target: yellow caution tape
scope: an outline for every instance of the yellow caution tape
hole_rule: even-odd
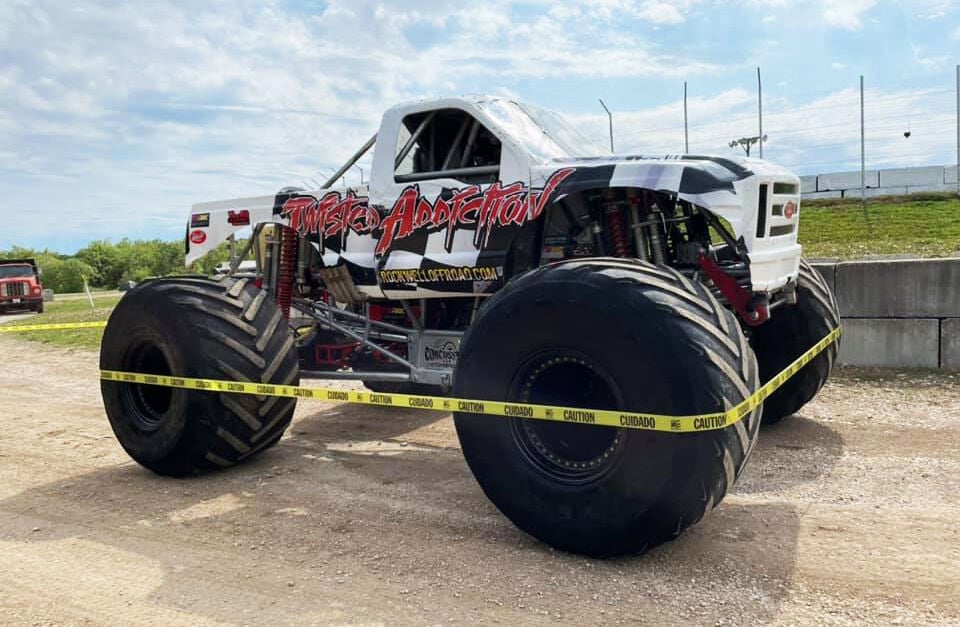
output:
[[[0,333],[10,333],[34,331],[61,330],[86,329],[98,329],[106,327],[107,321],[97,321],[95,322],[61,323],[47,324],[23,325],[0,326]]]
[[[603,410],[445,397],[354,391],[167,376],[103,370],[100,375],[102,380],[196,390],[308,399],[423,410],[450,411],[516,418],[520,418],[676,433],[698,432],[722,429],[739,422],[808,363],[840,337],[840,331],[838,327],[825,337],[749,397],[734,407],[723,412],[690,416],[668,416],[611,410]]]

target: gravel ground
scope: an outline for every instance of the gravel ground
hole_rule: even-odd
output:
[[[301,403],[292,429],[275,449],[245,466],[194,480],[157,478],[129,461],[112,437],[100,403],[94,352],[59,350],[0,336],[0,350],[11,357],[0,371],[0,394],[7,412],[0,438],[0,624],[425,624],[524,623],[749,625],[754,624],[960,624],[960,426],[960,376],[842,372],[800,415],[765,430],[742,480],[718,509],[674,542],[635,558],[597,561],[555,552],[518,531],[489,504],[462,461],[450,419],[444,415],[318,403]]]

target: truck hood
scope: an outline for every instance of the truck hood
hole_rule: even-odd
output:
[[[558,159],[532,169],[532,187],[540,186],[557,170],[572,170],[557,191],[556,199],[579,191],[612,187],[633,187],[677,194],[679,198],[723,215],[732,210],[739,210],[744,204],[744,192],[754,183],[775,181],[793,184],[799,189],[799,178],[784,167],[760,159],[739,157],[695,155],[652,157],[637,155],[613,155],[615,156]]]
[[[743,179],[753,175],[763,175],[793,177],[793,173],[786,168],[762,159],[733,156],[695,155],[672,155],[658,156],[636,155],[614,155],[598,157],[574,157],[551,160],[549,167],[556,168],[572,167],[576,168],[606,166],[631,165],[629,169],[634,171],[645,170],[661,172],[667,171],[698,170],[709,174],[720,180],[731,181]]]

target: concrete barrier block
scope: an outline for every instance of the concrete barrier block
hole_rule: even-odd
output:
[[[818,191],[817,190],[817,175],[810,175],[808,176],[800,176],[801,194],[806,194]]]
[[[942,319],[941,324],[940,353],[940,365],[942,369],[956,370],[960,370],[960,318]]]
[[[835,279],[836,269],[836,263],[822,262],[815,262],[810,264],[823,278],[830,288],[832,292],[836,291],[835,287],[836,283]]]
[[[884,196],[901,196],[909,193],[909,188],[905,187],[885,187],[881,188],[871,187],[867,187],[862,197],[860,188],[852,189],[847,189],[842,192],[843,198],[850,199],[858,199],[865,196],[867,199]]]
[[[958,176],[958,169],[956,165],[951,167],[944,167],[944,183],[956,185]]]
[[[880,187],[878,188],[869,188],[865,190],[865,197],[868,198],[882,196],[905,195],[909,193],[908,187]],[[853,193],[855,193],[856,197],[860,197],[859,190],[855,190],[852,192],[848,191],[845,195],[849,196]]]
[[[944,184],[910,186],[907,188],[909,194],[932,192],[949,192],[956,191],[956,186]]]
[[[940,321],[936,319],[874,319],[844,319],[842,336],[838,360],[843,365],[870,367],[911,368],[939,368]]]
[[[844,262],[837,265],[835,273],[836,294],[841,315],[848,317],[890,317],[919,318],[960,317],[960,259],[936,259],[928,260]]]
[[[843,191],[828,191],[826,192],[816,192],[803,194],[803,199],[813,200],[822,199],[838,199],[843,197]]]
[[[845,172],[825,174],[818,175],[817,190],[824,191],[854,189],[859,189],[861,185],[859,171]],[[868,187],[879,187],[879,178],[877,170],[869,171],[865,171],[865,185]]]
[[[929,167],[901,168],[893,169],[883,169],[879,171],[879,186],[884,187],[913,186],[922,185],[934,185],[942,183],[944,175],[943,166],[931,166]]]

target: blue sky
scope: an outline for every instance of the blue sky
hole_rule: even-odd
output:
[[[688,81],[691,152],[733,154],[726,142],[756,131],[756,66],[763,68],[766,157],[806,174],[856,168],[859,162],[858,75],[866,75],[868,167],[953,163],[955,156],[954,66],[960,62],[960,0],[570,0],[565,2],[493,0],[467,4],[448,0],[213,1],[159,0],[151,3],[4,1],[0,13],[0,250],[15,244],[72,252],[94,238],[179,238],[191,203],[272,192],[336,166],[374,132],[383,108],[413,98],[464,93],[493,93],[516,97],[561,111],[592,137],[606,142],[606,119],[596,100],[601,96],[614,111],[617,152],[674,153],[683,152],[682,84]]]

